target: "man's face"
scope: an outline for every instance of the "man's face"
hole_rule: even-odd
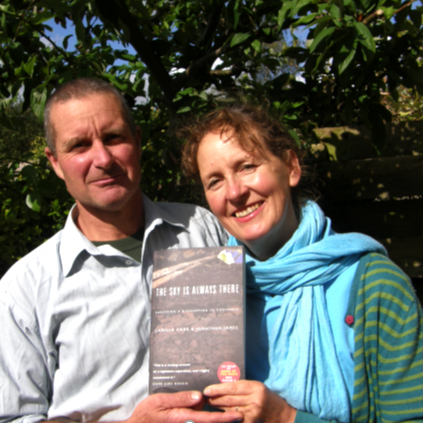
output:
[[[51,122],[54,128],[56,154],[46,147],[45,151],[57,175],[65,181],[68,190],[79,206],[88,210],[121,211],[126,207],[130,207],[140,189],[141,170],[139,161],[141,156],[140,136],[139,127],[135,138],[123,117],[119,100],[112,95],[106,94],[93,94],[80,99],[75,99],[62,103],[58,103],[53,106],[51,112]]]

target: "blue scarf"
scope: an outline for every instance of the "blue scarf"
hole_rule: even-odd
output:
[[[276,392],[295,408],[310,413],[326,420],[350,421],[350,400],[338,359],[327,309],[324,285],[333,281],[367,252],[378,252],[386,255],[384,247],[370,237],[358,233],[335,234],[331,227],[331,222],[315,202],[308,201],[301,213],[300,224],[293,236],[274,256],[262,262],[246,254],[247,276],[247,293],[257,293],[275,296],[271,302],[273,308],[266,307],[265,314],[278,308],[273,326],[269,328],[269,353],[270,373],[265,383],[271,390]],[[228,245],[233,246],[242,244],[231,235]]]

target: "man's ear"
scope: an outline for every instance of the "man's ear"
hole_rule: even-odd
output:
[[[50,148],[46,147],[44,151],[56,174],[60,179],[64,180],[64,175],[62,171],[61,167],[55,155],[55,154]]]
[[[294,151],[290,150],[289,151],[290,157],[288,165],[289,167],[289,184],[291,188],[296,186],[299,184],[301,177],[302,172],[298,157],[297,156]]]

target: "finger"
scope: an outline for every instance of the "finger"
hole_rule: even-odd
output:
[[[185,422],[190,419],[196,423],[237,423],[243,421],[243,415],[240,411],[231,410],[223,412],[215,412],[193,411],[191,410],[183,417],[188,416],[188,418],[179,420],[181,422]]]
[[[164,393],[154,394],[150,396],[151,405],[155,408],[162,409],[185,408],[189,408],[194,407],[201,403],[203,399],[202,393],[198,391],[183,391],[175,393]]]
[[[264,385],[259,382],[253,381],[239,380],[241,381],[217,384],[206,387],[203,392],[205,396],[212,397],[227,395],[248,395],[259,389]]]
[[[226,383],[211,385],[205,388],[203,392],[207,397],[214,397],[226,395],[234,395],[237,393],[237,389],[234,385],[238,382],[229,382],[227,383]]]

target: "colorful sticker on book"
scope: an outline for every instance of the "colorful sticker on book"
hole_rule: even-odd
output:
[[[232,362],[224,362],[219,366],[217,374],[220,381],[220,382],[224,383],[229,382],[235,382],[239,380],[240,376],[240,370],[238,366],[234,363]]]
[[[242,251],[240,250],[232,250],[234,251],[228,250],[224,250],[219,253],[218,258],[224,262],[225,263],[230,265],[235,263],[239,264],[243,262],[243,258]]]

